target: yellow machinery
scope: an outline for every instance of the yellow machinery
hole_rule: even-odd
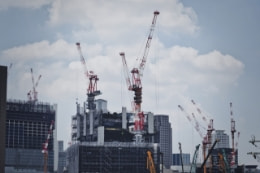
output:
[[[156,169],[155,168],[153,159],[152,154],[152,152],[148,150],[147,153],[147,168],[150,172],[151,173],[156,173]]]

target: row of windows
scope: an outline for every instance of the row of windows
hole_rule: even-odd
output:
[[[6,147],[11,148],[29,148],[42,149],[42,145],[45,141],[46,140],[49,129],[49,125],[45,123],[37,122],[20,121],[12,120],[8,120],[6,123]],[[51,133],[51,139],[53,138]],[[52,144],[51,146],[48,147],[52,147]]]

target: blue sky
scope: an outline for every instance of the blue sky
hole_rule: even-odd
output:
[[[143,48],[152,20],[154,10],[160,11],[157,21],[156,27],[143,77],[143,110],[152,112],[156,114],[168,114],[172,123],[173,137],[173,152],[178,152],[178,142],[182,142],[183,152],[193,154],[195,147],[201,140],[198,134],[177,106],[181,104],[190,115],[194,109],[190,101],[194,99],[203,112],[214,119],[215,129],[224,130],[230,136],[230,117],[229,102],[233,103],[234,118],[236,122],[236,128],[241,134],[238,142],[239,156],[239,163],[254,164],[260,164],[250,156],[245,153],[260,150],[247,143],[254,134],[260,140],[259,129],[260,83],[259,76],[260,36],[259,32],[260,2],[256,0],[246,1],[239,0],[225,1],[206,1],[170,0],[158,1],[154,0],[128,1],[113,0],[109,2],[102,0],[98,1],[40,0],[32,2],[27,0],[19,1],[0,1],[1,40],[0,45],[0,64],[8,66],[12,63],[12,67],[8,73],[8,99],[27,99],[27,93],[32,87],[31,81],[30,68],[34,68],[34,76],[42,75],[38,88],[39,100],[58,104],[58,139],[64,140],[66,144],[70,139],[71,115],[75,114],[76,108],[75,103],[77,97],[81,104],[86,98],[85,94],[87,84],[79,58],[75,43],[80,42],[88,69],[93,70],[100,78],[98,85],[103,94],[97,98],[108,99],[108,108],[111,112],[120,111],[122,106],[126,106],[130,110],[130,101],[126,87],[119,52],[124,51],[130,69],[134,66],[136,57],[142,55]]]

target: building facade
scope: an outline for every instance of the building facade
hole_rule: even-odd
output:
[[[49,173],[54,172],[54,144],[56,141],[57,135],[56,124],[56,113],[57,105],[51,105],[47,103],[42,103],[38,102],[34,103],[18,100],[8,100],[6,107],[7,114],[6,121],[6,127],[5,150],[6,154],[5,161],[5,173],[28,172],[36,173],[39,172],[43,172],[43,167],[44,159],[42,151],[43,147],[43,143],[45,143],[49,132],[52,121],[55,122],[51,133],[48,142],[48,159],[47,166]]]
[[[68,173],[91,172],[110,173],[126,173],[130,172],[141,173],[150,172],[147,168],[147,159],[151,161],[150,153],[147,153],[148,149],[152,154],[152,158],[156,172],[159,172],[160,158],[160,146],[154,142],[154,121],[152,113],[144,113],[144,127],[142,133],[142,141],[140,142],[135,141],[135,133],[133,129],[135,121],[134,120],[134,113],[128,113],[123,106],[121,114],[116,112],[110,113],[107,109],[107,101],[100,99],[94,101],[95,105],[91,107],[95,109],[88,108],[85,103],[82,108],[77,102],[77,114],[72,116],[72,145],[67,149],[66,164],[67,162],[66,169]]]
[[[66,151],[64,151],[64,146],[63,141],[58,141],[58,168],[57,173],[63,173],[66,166]]]
[[[172,131],[171,124],[169,121],[169,116],[167,115],[155,115],[154,118],[155,137],[155,143],[159,143],[160,147],[160,150],[163,154],[163,158],[164,166],[169,170],[172,163]]]
[[[159,147],[157,144],[147,143],[141,143],[137,144],[133,142],[107,142],[100,144],[97,142],[81,142],[83,143],[78,143],[71,146],[67,149],[67,157],[68,161],[67,170],[68,173],[94,172],[103,173],[147,173],[151,172],[147,168],[147,151],[150,150],[153,154],[153,160],[155,167],[155,171],[159,173]]]
[[[5,150],[5,141],[6,119],[6,106],[7,88],[7,67],[5,66],[0,66],[0,172],[4,173],[5,171]]]
[[[214,148],[216,149],[217,148],[230,148],[229,141],[229,137],[225,132],[224,134],[224,130],[215,130],[215,133],[212,134],[212,141],[210,142],[214,143],[215,140],[218,139],[221,141],[217,142]]]
[[[181,165],[181,157],[179,153],[175,154],[172,154],[172,155],[173,160],[172,165],[176,166],[174,165],[179,165],[177,166]],[[182,153],[182,159],[183,165],[190,165],[190,154]]]

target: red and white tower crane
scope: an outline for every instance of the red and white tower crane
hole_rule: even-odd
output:
[[[80,60],[84,69],[84,72],[85,76],[89,81],[87,90],[88,102],[88,109],[92,110],[95,109],[95,105],[94,102],[95,96],[99,95],[102,93],[98,90],[97,89],[97,82],[99,79],[97,75],[92,71],[88,71],[87,68],[86,63],[81,50],[80,44],[79,41],[76,45],[80,55]]]
[[[140,63],[138,67],[134,67],[131,71],[132,76],[132,80],[130,80],[130,77],[125,57],[125,53],[121,51],[120,55],[122,58],[125,76],[128,89],[129,90],[134,92],[134,105],[135,123],[134,130],[136,134],[138,134],[140,140],[142,130],[143,130],[144,120],[144,114],[142,110],[141,111],[142,95],[142,89],[141,76],[142,78],[144,68],[146,63],[149,50],[151,43],[156,22],[157,16],[159,15],[159,11],[154,11],[154,15],[150,29],[149,35],[147,40],[144,52],[142,58],[140,59]],[[140,141],[139,140],[135,140],[138,141]]]
[[[37,93],[36,89],[39,83],[40,78],[41,80],[42,75],[39,75],[37,80],[35,84],[34,78],[33,71],[33,70],[31,67],[31,73],[32,83],[33,87],[32,90],[31,90],[27,93],[28,101],[34,103],[38,101],[38,91]]]
[[[94,112],[96,108],[95,99],[95,97],[101,94],[102,93],[98,90],[97,89],[97,82],[99,79],[97,75],[92,71],[88,71],[87,69],[86,62],[82,54],[81,49],[79,41],[78,43],[76,43],[77,48],[80,55],[80,60],[83,67],[85,76],[89,81],[87,91],[87,109],[89,109],[89,113],[88,111],[89,117],[88,115],[89,121],[89,130],[87,133],[87,116],[85,112],[84,116],[83,131],[83,136],[87,137],[87,135],[92,138],[93,133],[94,135]]]
[[[50,125],[46,140],[43,144],[43,147],[42,152],[44,155],[44,173],[47,173],[48,171],[48,162],[47,164],[48,160],[48,148],[49,142],[53,129],[54,125],[54,121],[52,121]]]

